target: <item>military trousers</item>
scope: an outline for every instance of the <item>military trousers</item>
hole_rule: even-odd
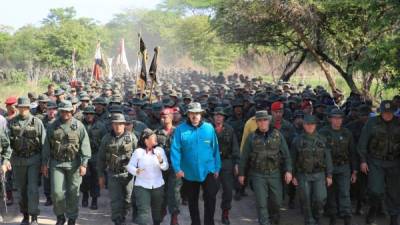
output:
[[[53,209],[56,216],[60,216],[65,215],[69,219],[77,219],[79,210],[78,206],[79,204],[79,188],[82,181],[79,171],[79,166],[67,167],[62,167],[50,166],[51,186],[51,195],[53,203]]]
[[[160,224],[162,220],[162,207],[164,196],[164,185],[158,188],[150,189],[139,186],[134,186],[134,190],[136,198],[137,213],[137,217],[135,222],[139,225]],[[150,211],[152,216],[152,223],[149,223],[149,219]]]
[[[386,208],[389,215],[399,215],[400,213],[400,161],[399,159],[392,161],[386,161],[375,159],[369,159],[368,162],[369,167],[368,178],[368,191],[370,203],[370,207],[379,207],[380,202],[384,200],[386,204]]]
[[[327,195],[326,181],[326,177],[324,172],[317,173],[313,173],[307,174],[302,173],[296,175],[299,185],[299,195],[302,206],[304,217],[304,221],[305,225],[316,225],[320,218],[323,210],[323,207],[326,201]]]
[[[98,180],[98,176],[96,168],[96,162],[94,161],[90,161],[89,160],[86,174],[82,179],[82,183],[80,187],[80,191],[85,195],[88,196],[89,193],[91,198],[95,198],[99,197],[100,193],[100,190]]]
[[[252,187],[255,194],[258,219],[260,225],[270,225],[271,223],[270,218],[274,220],[279,220],[279,209],[282,203],[282,189],[281,174],[278,168],[276,171],[269,172],[264,174],[251,172],[250,179],[250,183]]]
[[[222,187],[222,195],[221,206],[220,206],[222,210],[230,210],[231,208],[231,201],[232,203],[234,184],[233,163],[231,159],[226,159],[222,161],[222,166],[219,175],[219,180]]]
[[[182,186],[182,180],[177,178],[175,173],[171,167],[170,169],[165,172],[163,176],[164,178],[165,183],[164,188],[166,194],[164,195],[163,208],[168,207],[168,210],[170,214],[177,213],[179,213],[180,210],[181,196],[180,190]]]
[[[131,206],[131,197],[133,189],[133,178],[131,174],[125,173],[119,174],[115,174],[109,171],[107,172],[108,178],[108,189],[110,194],[111,206],[111,218],[113,222],[120,222],[125,221],[125,218]]]
[[[347,216],[352,216],[352,209],[350,196],[351,176],[351,170],[350,165],[346,164],[348,165],[334,166],[332,177],[332,184],[327,190],[327,205],[326,203],[327,214],[332,217],[334,217],[338,214],[340,217]]]
[[[39,189],[38,184],[40,175],[40,163],[34,163],[36,164],[24,165],[14,165],[13,170],[16,180],[17,187],[20,194],[20,199],[19,204],[21,213],[27,213],[31,215],[38,215],[40,212],[38,207],[39,203]]]

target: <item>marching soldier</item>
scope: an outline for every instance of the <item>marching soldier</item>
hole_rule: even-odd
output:
[[[0,128],[0,150],[1,170],[1,176],[3,176],[2,180],[3,179],[5,179],[5,175],[7,171],[11,170],[11,164],[10,162],[12,151],[10,147],[10,141],[4,128]],[[3,194],[4,193],[3,188],[7,188],[2,186],[0,182],[0,191],[1,189],[0,196],[4,198]],[[0,215],[0,223],[4,222],[3,221],[3,218],[1,214]],[[1,199],[5,199],[3,198],[1,198]]]
[[[37,224],[37,217],[40,212],[38,207],[39,203],[39,195],[38,184],[40,175],[41,154],[46,135],[45,129],[41,120],[31,115],[30,110],[30,102],[28,98],[24,97],[18,98],[17,108],[19,112],[18,116],[14,117],[9,123],[10,137],[10,143],[13,150],[12,163],[17,185],[21,195],[20,202],[20,211],[23,215],[23,219],[21,225]],[[31,215],[31,222],[30,224],[29,217]]]
[[[68,219],[68,225],[74,225],[78,216],[79,192],[79,188],[82,181],[82,176],[86,175],[86,170],[91,153],[89,137],[83,124],[72,116],[73,107],[70,101],[62,101],[58,108],[60,116],[49,126],[42,156],[42,173],[46,176],[51,175],[51,189],[54,208],[54,212],[57,217],[57,221],[56,225],[63,225],[66,220],[66,216]]]
[[[330,218],[330,225],[336,225],[336,215],[338,215],[342,218],[344,218],[344,225],[351,225],[351,220],[352,212],[350,196],[350,183],[354,183],[357,178],[357,173],[358,169],[355,149],[352,134],[348,129],[342,127],[344,113],[339,109],[333,108],[329,115],[329,121],[330,125],[324,127],[320,130],[320,134],[325,137],[327,148],[331,150],[332,161],[333,165],[333,185],[328,188],[327,207],[327,213]]]
[[[88,167],[86,175],[83,177],[82,182],[80,189],[83,195],[82,200],[82,207],[88,207],[89,192],[92,199],[91,206],[92,211],[98,209],[97,203],[97,199],[99,196],[98,176],[96,166],[97,154],[101,140],[107,132],[104,124],[96,118],[96,114],[94,106],[90,105],[85,108],[83,112],[84,118],[83,123],[89,136],[91,149],[91,157],[88,162]]]
[[[364,173],[368,175],[368,185],[369,203],[370,207],[366,219],[367,224],[374,224],[377,210],[381,201],[385,198],[386,207],[387,211],[390,216],[390,225],[397,225],[398,216],[400,212],[400,197],[399,193],[400,187],[400,126],[400,122],[398,118],[394,117],[395,108],[393,103],[388,100],[383,100],[380,105],[380,116],[369,118],[362,130],[358,145],[358,149],[361,163],[360,170]]]
[[[282,195],[283,189],[281,179],[281,162],[284,161],[284,177],[286,183],[290,183],[292,179],[292,167],[290,154],[284,136],[277,130],[270,126],[271,116],[269,116],[267,111],[257,111],[255,117],[257,125],[257,129],[246,138],[240,161],[239,170],[239,181],[243,186],[244,180],[245,167],[249,166],[250,181],[255,192],[258,216],[260,225],[270,225],[270,216],[273,224],[279,224],[279,209],[282,203]],[[272,212],[267,212],[269,208]],[[271,203],[270,207],[267,206]]]
[[[110,191],[111,205],[111,218],[115,225],[125,225],[125,218],[131,203],[131,196],[133,188],[133,182],[132,175],[125,169],[137,144],[137,138],[131,132],[126,132],[125,127],[126,121],[124,115],[120,113],[113,114],[111,119],[112,125],[112,130],[103,137],[100,145],[97,160],[97,173],[99,177],[99,184],[101,189],[104,188],[105,182],[104,172],[107,168],[108,183],[108,187]]]
[[[293,184],[299,187],[299,193],[304,215],[305,225],[318,225],[327,196],[326,186],[330,186],[332,183],[332,163],[330,151],[326,147],[326,140],[316,131],[317,119],[314,115],[305,115],[303,124],[304,132],[296,137],[291,145],[292,149],[293,159],[295,171],[293,180]]]

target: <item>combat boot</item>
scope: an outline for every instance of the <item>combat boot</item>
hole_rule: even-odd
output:
[[[98,197],[94,197],[92,198],[91,207],[89,207],[93,210],[97,210],[98,209],[97,198]]]
[[[23,219],[20,224],[21,225],[29,225],[30,224],[29,219],[29,214],[25,213],[23,215]]]
[[[51,206],[52,204],[52,200],[50,196],[48,196],[47,198],[46,196],[46,201],[44,205],[47,206]]]
[[[222,213],[222,214],[221,218],[222,224],[228,225],[230,224],[229,217],[229,210],[225,209],[224,209]]]
[[[65,216],[63,215],[59,215],[61,216],[57,216],[57,220],[56,225],[64,225],[66,221]]]
[[[375,223],[376,217],[376,209],[373,205],[372,207],[370,207],[368,212],[367,215],[366,219],[366,223],[370,225]]]
[[[175,212],[171,215],[171,220],[170,225],[179,225],[178,220],[178,214],[179,213]]]
[[[66,224],[71,225],[75,225],[76,224],[76,220],[74,219],[68,219],[68,223]]]
[[[352,225],[352,217],[350,216],[345,216],[344,219],[344,225]]]
[[[88,201],[89,197],[88,193],[83,193],[82,202],[82,207],[86,208],[87,206],[88,208]]]
[[[391,216],[390,217],[390,225],[398,225],[398,215],[393,215]]]
[[[31,221],[30,225],[38,225],[38,222],[37,215],[31,215]]]

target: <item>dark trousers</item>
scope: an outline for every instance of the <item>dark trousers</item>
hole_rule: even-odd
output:
[[[85,176],[83,176],[82,183],[80,187],[80,190],[84,195],[89,196],[93,198],[98,198],[100,195],[100,189],[98,183],[98,176],[96,168],[96,162],[92,161],[89,161],[88,163],[87,172]]]
[[[186,194],[188,198],[189,209],[191,220],[192,221],[191,225],[201,225],[200,218],[199,208],[198,203],[199,199],[200,187],[203,189],[204,211],[204,225],[214,225],[214,217],[216,202],[216,197],[219,187],[218,181],[211,172],[203,182],[189,181],[183,178],[183,185],[187,191]]]

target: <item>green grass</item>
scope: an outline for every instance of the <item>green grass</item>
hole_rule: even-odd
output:
[[[19,82],[5,81],[1,81],[0,84],[0,96],[1,106],[4,106],[4,103],[5,99],[11,96],[17,96],[15,97],[23,96],[27,96],[28,92],[34,92],[37,94],[44,93],[49,82],[50,81],[42,80],[36,83],[32,83],[24,81]]]

